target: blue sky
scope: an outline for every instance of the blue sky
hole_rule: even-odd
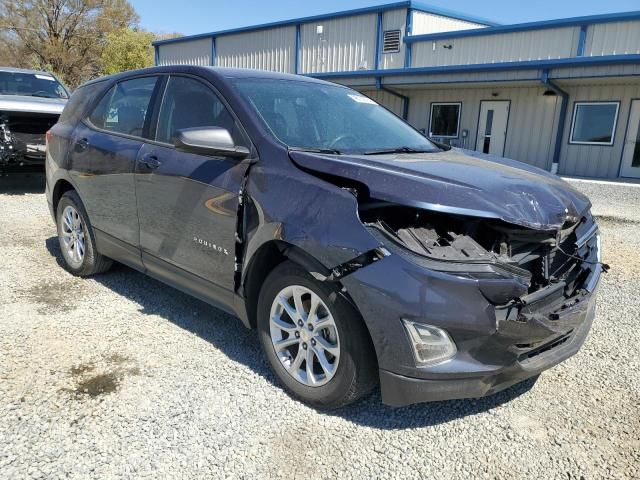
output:
[[[143,27],[154,32],[177,32],[185,34],[194,34],[312,15],[393,2],[376,0],[326,0],[320,1],[278,0],[130,0],[140,16]],[[640,10],[640,0],[528,0],[431,0],[422,3],[489,19],[502,23],[518,23],[531,21],[606,13]]]

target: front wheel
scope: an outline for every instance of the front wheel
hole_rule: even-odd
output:
[[[89,219],[85,209],[79,197],[75,191],[67,191],[61,198],[57,207],[57,222],[58,238],[66,269],[74,275],[83,276],[89,276],[106,271],[111,267],[112,261],[97,252],[95,244],[95,240]]]
[[[286,389],[295,396],[312,405],[325,408],[336,408],[353,402],[371,391],[377,380],[377,371],[375,357],[368,333],[360,316],[332,285],[317,281],[294,263],[286,262],[277,267],[267,278],[260,294],[258,309],[258,327],[261,344],[272,369]]]

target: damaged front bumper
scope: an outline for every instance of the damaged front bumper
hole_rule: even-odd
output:
[[[46,131],[56,123],[58,115],[50,114],[6,113],[0,111],[0,173],[10,170],[16,167],[23,169],[27,167],[35,167],[39,169],[44,166],[46,154],[46,143],[45,139]]]
[[[595,294],[602,269],[598,263],[585,263],[582,284],[567,298],[562,284],[552,285],[504,305],[498,305],[488,299],[482,279],[428,269],[402,255],[393,254],[345,277],[342,281],[369,327],[377,353],[383,402],[394,407],[422,402],[481,397],[498,392],[552,367],[576,353],[585,341],[594,317],[596,299]],[[456,352],[450,359],[434,365],[418,366],[402,320],[438,327],[446,331],[455,342]]]

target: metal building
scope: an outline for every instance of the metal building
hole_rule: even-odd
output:
[[[157,65],[190,64],[266,69],[312,76],[348,85],[365,93],[403,117],[430,137],[453,145],[510,157],[565,175],[605,178],[640,178],[640,11],[509,25],[502,25],[457,13],[426,7],[410,0],[385,5],[154,42]]]

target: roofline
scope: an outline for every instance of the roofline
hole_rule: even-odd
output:
[[[0,66],[0,71],[5,72],[21,73],[40,74],[47,75],[55,78],[55,75],[53,73],[42,70],[27,69],[11,67],[6,67]]]
[[[481,28],[430,34],[405,36],[403,40],[407,43],[413,43],[423,41],[469,37],[534,30],[574,26],[580,26],[593,24],[608,23],[619,21],[631,21],[640,19],[640,11],[633,11],[629,12],[624,12],[587,16],[541,21],[523,23],[519,24],[494,26]]]
[[[420,2],[410,1],[408,8],[421,12],[447,17],[472,23],[484,25],[490,27],[500,26],[500,23],[480,17],[465,14],[455,11],[429,5]]]
[[[449,73],[483,72],[488,71],[529,70],[558,68],[623,64],[640,64],[640,54],[628,54],[624,55],[612,55],[592,57],[577,57],[558,59],[529,61],[507,62],[484,64],[457,65],[430,67],[417,67],[397,69],[365,70],[342,72],[308,73],[304,74],[318,79],[369,77],[383,77],[409,75]],[[482,83],[482,79],[477,82]]]
[[[465,21],[490,26],[497,26],[497,23],[456,12],[429,6],[410,0],[406,0],[397,2],[330,13],[272,22],[250,26],[223,30],[156,41],[152,42],[153,46],[163,45],[185,41],[216,37],[232,34],[249,32],[285,26],[290,26],[322,20],[347,17],[370,13],[379,13],[391,10],[406,8]]]

